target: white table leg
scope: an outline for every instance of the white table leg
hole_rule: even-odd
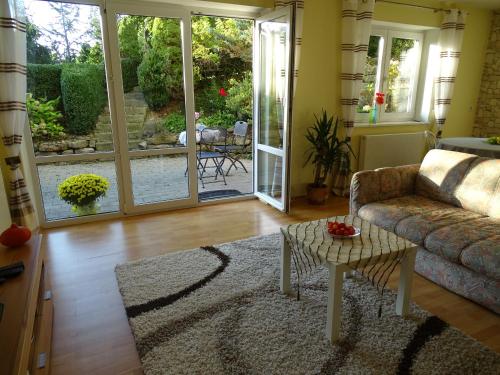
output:
[[[280,288],[282,293],[286,294],[291,293],[291,285],[290,281],[291,271],[291,253],[290,248],[288,242],[281,232],[281,255],[280,264],[281,268],[280,277]]]
[[[340,329],[342,308],[342,291],[344,271],[346,271],[346,267],[342,265],[337,265],[328,263],[329,274],[328,293],[327,315],[326,334],[327,339],[332,343],[338,341],[340,333]]]
[[[413,278],[414,267],[417,247],[408,250],[407,253],[401,262],[401,266],[399,284],[397,299],[396,304],[396,313],[401,316],[405,317],[408,313],[409,307],[409,302],[411,297],[411,293]]]

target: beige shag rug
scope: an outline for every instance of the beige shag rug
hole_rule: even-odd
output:
[[[275,234],[266,236],[136,261],[117,266],[116,271],[119,286],[145,374],[431,374],[498,374],[500,370],[500,356],[441,320],[413,304],[410,317],[405,320],[395,314],[395,294],[387,290],[382,298],[382,316],[378,317],[380,296],[370,284],[358,277],[346,280],[344,286],[341,340],[337,345],[330,345],[324,337],[327,295],[327,271],[322,269],[301,283],[301,300],[279,294],[279,235]]]

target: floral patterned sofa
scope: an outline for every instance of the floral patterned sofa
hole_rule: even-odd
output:
[[[476,302],[500,314],[500,159],[490,159],[464,153],[442,150],[430,150],[421,164],[357,172],[353,177],[350,192],[350,212],[411,241],[419,246],[415,268],[416,272],[452,291]]]

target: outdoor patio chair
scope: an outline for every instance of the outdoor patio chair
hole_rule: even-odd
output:
[[[226,158],[225,154],[216,150],[206,150],[207,147],[210,148],[214,141],[212,137],[209,142],[204,140],[204,132],[206,129],[200,130],[200,140],[197,145],[198,147],[197,154],[197,167],[199,179],[201,182],[203,188],[205,188],[205,184],[219,182],[218,177],[220,173],[225,186],[227,185],[224,172],[222,167]],[[219,131],[218,140],[224,139],[224,144],[226,144],[227,138],[227,130],[222,128],[217,130]],[[215,169],[215,175],[205,176],[207,169]],[[210,178],[214,176],[214,181],[205,182],[204,179]],[[208,165],[211,160],[213,165]]]
[[[214,151],[220,152],[224,154],[226,159],[230,161],[230,165],[226,173],[226,177],[233,166],[238,170],[237,163],[243,168],[246,173],[248,172],[244,164],[240,160],[241,156],[245,153],[249,145],[247,144],[248,130],[248,123],[243,121],[237,121],[234,126],[234,130],[230,138],[229,142],[227,142],[223,145],[218,145],[214,146]]]

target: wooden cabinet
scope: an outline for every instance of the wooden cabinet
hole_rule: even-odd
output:
[[[25,271],[20,275],[8,280],[0,285],[0,301],[3,305],[3,311],[0,321],[0,375],[49,374],[50,349],[52,329],[53,311],[49,280],[45,263],[44,249],[41,248],[41,235],[34,233],[32,239],[22,247],[14,249],[0,248],[0,267],[19,261],[24,261]]]

